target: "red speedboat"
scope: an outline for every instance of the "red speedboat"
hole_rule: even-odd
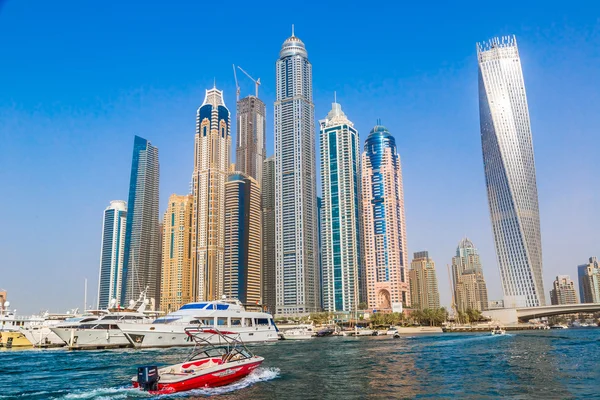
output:
[[[167,394],[195,389],[222,386],[238,381],[248,375],[262,363],[264,358],[252,354],[242,342],[238,333],[221,331],[217,329],[185,328],[186,334],[195,342],[195,346],[187,360],[182,363],[160,368],[156,366],[143,366],[138,368],[138,375],[132,379],[133,386],[154,394]]]

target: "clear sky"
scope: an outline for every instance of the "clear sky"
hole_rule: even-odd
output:
[[[261,79],[260,95],[268,106],[268,155],[272,154],[275,63],[281,45],[295,23],[296,35],[305,42],[313,69],[315,116],[322,119],[330,109],[334,90],[347,116],[355,123],[363,140],[379,117],[396,138],[403,168],[409,253],[427,249],[436,263],[443,305],[451,303],[447,269],[460,238],[467,235],[480,250],[491,300],[502,296],[491,230],[482,163],[478,108],[476,43],[498,35],[517,35],[531,115],[540,202],[546,298],[556,274],[576,275],[576,266],[594,254],[600,256],[599,172],[600,118],[600,3],[594,2],[465,2],[425,2],[305,1],[299,2],[115,1],[109,2],[0,0],[0,284],[19,313],[33,313],[45,308],[56,312],[83,305],[84,278],[88,278],[88,304],[96,303],[102,216],[110,200],[127,199],[134,134],[147,138],[159,148],[161,168],[161,216],[170,193],[187,194],[193,166],[195,112],[215,79],[231,112],[236,111],[232,62]],[[252,93],[254,84],[239,73],[243,96]]]

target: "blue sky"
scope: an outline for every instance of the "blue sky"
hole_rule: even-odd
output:
[[[363,141],[378,117],[397,138],[404,178],[409,253],[427,249],[436,262],[442,303],[450,304],[447,266],[461,237],[468,235],[480,250],[491,299],[502,297],[487,204],[480,144],[475,43],[499,35],[515,34],[519,43],[530,109],[540,201],[546,297],[556,274],[576,275],[576,267],[592,255],[600,255],[599,170],[598,156],[600,116],[600,6],[593,2],[577,8],[574,2],[532,2],[511,6],[480,2],[455,6],[449,2],[387,2],[319,1],[259,3],[255,2],[109,2],[0,0],[0,287],[7,289],[13,306],[22,313],[83,307],[83,278],[89,278],[88,303],[95,303],[103,209],[114,199],[126,199],[134,134],[145,137],[159,148],[161,168],[161,215],[170,193],[187,193],[192,172],[195,114],[214,78],[232,112],[236,109],[232,63],[238,64],[263,82],[259,95],[266,101],[268,114],[268,154],[272,154],[275,62],[282,42],[289,36],[292,22],[307,47],[312,65],[316,119],[323,118],[330,109],[334,90],[346,114],[359,130]],[[243,96],[253,92],[253,82],[239,75]]]

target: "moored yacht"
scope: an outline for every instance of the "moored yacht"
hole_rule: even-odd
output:
[[[186,333],[185,328],[192,327],[225,329],[239,335],[244,343],[274,341],[278,340],[277,328],[274,323],[272,316],[268,313],[247,311],[239,301],[223,299],[218,301],[200,302],[189,303],[184,305],[178,310],[156,319],[153,323],[119,323],[118,326],[133,346],[137,348],[187,346],[193,346],[194,344]]]
[[[91,311],[98,316],[84,318],[78,322],[71,323],[49,328],[68,345],[69,349],[98,349],[130,347],[130,342],[119,328],[117,324],[125,324],[141,322],[153,322],[156,312],[152,311],[146,311],[145,308],[149,302],[145,297],[146,290],[144,290],[140,296],[137,303],[132,301],[129,309],[116,309]],[[139,304],[138,309],[132,309]]]

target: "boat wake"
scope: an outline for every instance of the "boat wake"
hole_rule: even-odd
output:
[[[172,398],[188,398],[191,396],[201,396],[205,397],[219,395],[243,389],[258,383],[275,379],[281,374],[279,368],[258,368],[249,375],[240,381],[226,386],[214,388],[198,389],[182,392],[157,396],[131,387],[101,388],[79,392],[74,392],[65,395],[59,399],[110,399],[157,398],[165,399]]]

